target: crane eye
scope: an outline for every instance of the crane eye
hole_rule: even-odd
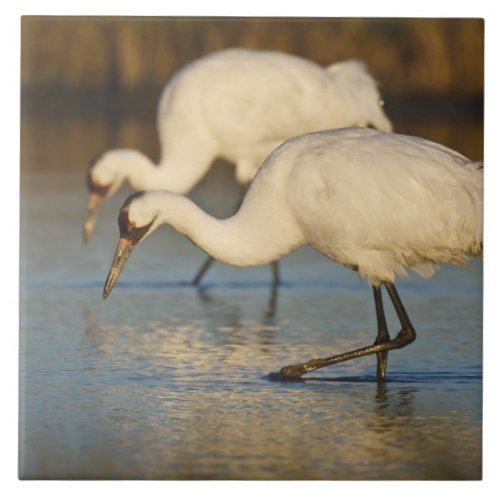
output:
[[[118,222],[121,235],[125,235],[129,233],[134,227],[134,223],[129,219],[128,215],[128,211],[121,211],[118,218]]]
[[[92,176],[90,170],[87,175],[87,185],[89,192],[94,193],[104,198],[110,189],[112,184],[107,185],[103,185],[99,184],[92,179]]]
[[[145,226],[139,227],[136,226],[136,223],[129,219],[128,210],[122,210],[119,215],[118,220],[119,229],[121,238],[124,238],[136,243],[141,240],[144,236],[149,230],[155,221],[157,217],[155,216],[151,222]]]

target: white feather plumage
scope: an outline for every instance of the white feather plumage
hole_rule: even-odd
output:
[[[164,89],[158,108],[158,127],[161,150],[161,156],[158,166],[139,151],[121,149],[108,151],[92,166],[91,173],[94,182],[100,185],[111,185],[108,196],[117,190],[124,181],[128,181],[135,190],[152,189],[166,189],[181,193],[188,193],[206,173],[216,157],[224,158],[235,164],[237,181],[243,184],[250,182],[263,159],[280,144],[293,136],[319,129],[371,125],[382,130],[392,131],[392,124],[384,113],[376,83],[363,64],[356,61],[346,61],[332,65],[326,69],[310,61],[285,53],[234,48],[213,53],[187,65],[177,72]]]
[[[218,220],[206,214],[185,197],[165,191],[147,192],[128,201],[123,208],[135,227],[142,227],[154,221],[147,235],[162,223],[171,224],[218,260],[241,266],[264,264],[277,259],[300,245],[309,244],[332,260],[354,269],[372,285],[394,281],[396,275],[405,276],[409,267],[425,277],[430,277],[439,262],[464,263],[469,255],[478,255],[482,252],[483,182],[482,164],[473,162],[453,150],[421,138],[386,133],[365,128],[348,128],[306,134],[287,141],[268,157],[255,177],[240,209],[234,216],[224,220]]]

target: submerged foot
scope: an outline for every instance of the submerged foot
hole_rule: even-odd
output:
[[[308,370],[305,369],[304,364],[300,364],[298,365],[290,365],[282,367],[278,373],[278,374],[282,379],[295,380],[300,379]]]
[[[294,372],[289,370],[290,367],[284,367],[278,372],[272,372],[266,377],[268,380],[282,382],[289,382],[298,381],[302,382],[305,380],[301,378],[303,373]]]

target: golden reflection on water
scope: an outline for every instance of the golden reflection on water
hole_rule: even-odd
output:
[[[283,339],[288,335],[286,320],[271,324],[252,319],[243,319],[230,313],[214,319],[169,316],[168,321],[148,320],[142,329],[127,323],[105,324],[90,311],[85,314],[87,325],[80,349],[88,355],[88,370],[107,373],[117,370],[122,375],[97,388],[95,400],[107,416],[107,422],[90,441],[84,459],[94,461],[93,465],[65,462],[61,475],[72,469],[77,476],[93,475],[96,463],[101,465],[100,477],[167,479],[470,479],[481,475],[480,449],[476,446],[481,434],[480,422],[464,424],[465,415],[454,408],[456,395],[441,394],[439,402],[434,401],[434,388],[409,381],[398,384],[377,384],[359,377],[360,365],[346,371],[354,376],[329,379],[316,378],[299,383],[273,383],[262,377],[266,367],[275,366],[278,357],[303,356],[304,346],[326,348],[322,337],[310,331],[307,339],[288,343],[283,354]],[[349,349],[362,343],[364,334],[360,332],[352,338],[335,338],[336,348]],[[56,476],[61,463],[55,461],[51,474]]]
[[[138,298],[134,289],[120,289],[116,300],[105,307],[87,306],[80,320],[74,315],[79,303],[92,303],[88,297],[93,288],[67,292],[65,303],[49,289],[28,311],[31,318],[44,326],[29,336],[28,346],[38,355],[27,365],[38,381],[28,383],[24,459],[25,477],[79,478],[226,479],[475,479],[481,476],[481,421],[479,417],[480,380],[463,383],[460,372],[450,372],[449,379],[426,372],[419,351],[406,350],[389,355],[389,383],[377,385],[374,381],[375,363],[371,357],[342,365],[298,383],[279,383],[268,380],[265,375],[285,362],[311,355],[351,349],[366,343],[372,321],[357,292],[310,290],[304,293],[283,289],[276,318],[269,320],[253,315],[253,309],[265,311],[265,289],[214,289],[209,305],[188,287],[158,291],[144,289]],[[460,349],[462,333],[455,327],[464,321],[458,314],[450,328],[458,346],[445,341],[431,347],[434,367],[448,370],[443,352],[453,350],[467,367],[467,356]],[[409,300],[410,310],[418,312],[420,302],[425,315],[425,298]],[[342,318],[345,331],[340,330],[336,320],[330,331],[330,318]],[[471,315],[466,308],[455,302],[465,318]],[[409,360],[413,360],[414,368],[404,371]],[[419,341],[425,352],[426,334]],[[417,313],[423,331],[428,330]]]

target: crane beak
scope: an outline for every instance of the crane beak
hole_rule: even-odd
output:
[[[98,210],[104,198],[101,194],[95,192],[91,192],[88,199],[88,210],[86,219],[84,224],[83,235],[84,244],[88,244],[94,231]]]
[[[106,280],[103,292],[103,300],[108,297],[117,281],[123,269],[128,258],[132,252],[135,246],[135,241],[121,237],[116,249],[112,264]]]

